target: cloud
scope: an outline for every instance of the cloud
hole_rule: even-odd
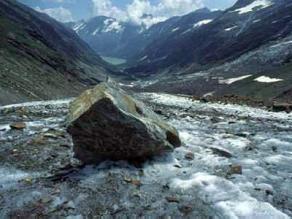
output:
[[[125,20],[127,19],[127,15],[126,12],[120,9],[112,4],[111,0],[92,0],[93,6],[93,14],[95,15],[113,17],[119,20]]]
[[[42,9],[38,7],[37,7],[34,9],[40,12],[44,13],[61,22],[68,22],[73,21],[73,17],[71,11],[65,8],[61,7],[56,8],[52,8]]]
[[[124,21],[131,21],[137,24],[143,24],[148,27],[154,24],[165,20],[173,16],[177,16],[186,14],[204,6],[202,0],[162,0],[157,4],[153,4],[148,0],[134,0],[129,4],[127,5],[125,10],[122,10],[112,4],[111,0],[92,0],[93,4],[93,11],[94,15],[102,15],[116,18],[116,19]]]

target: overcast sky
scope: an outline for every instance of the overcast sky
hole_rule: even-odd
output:
[[[85,19],[98,15],[103,15],[116,18],[123,21],[130,21],[140,24],[142,21],[142,16],[145,20],[145,14],[153,16],[146,21],[150,24],[158,22],[173,16],[186,14],[197,9],[205,6],[211,9],[223,9],[232,6],[236,0],[18,0],[21,2],[37,10],[48,14],[58,20],[63,22],[74,21]]]

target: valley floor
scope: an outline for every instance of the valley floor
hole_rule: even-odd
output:
[[[183,143],[174,153],[155,158],[140,167],[135,167],[125,162],[105,162],[97,166],[88,166],[81,168],[74,168],[74,163],[78,167],[78,162],[72,158],[72,143],[65,129],[65,116],[68,110],[69,100],[32,103],[0,107],[0,212],[1,218],[17,217],[62,218],[108,218],[134,215],[155,218],[159,216],[171,216],[175,218],[260,218],[264,219],[287,218],[292,217],[292,114],[271,112],[249,107],[229,104],[203,103],[179,96],[151,93],[142,93],[137,96],[148,104],[158,113],[178,129]],[[11,129],[9,124],[20,121],[26,122],[26,128],[22,130]]]

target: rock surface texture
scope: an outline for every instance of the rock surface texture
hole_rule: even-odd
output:
[[[146,107],[140,102],[136,101],[122,90],[112,85],[102,83],[94,88],[83,93],[70,104],[70,109],[68,121],[69,123],[67,130],[72,136],[74,144],[74,156],[85,163],[96,163],[107,159],[116,160],[124,160],[141,161],[152,156],[160,154],[164,152],[171,151],[176,147],[180,146],[180,140],[177,131],[172,127],[163,122],[157,115]]]

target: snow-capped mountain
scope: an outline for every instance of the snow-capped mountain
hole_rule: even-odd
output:
[[[186,36],[181,34],[167,40],[163,40],[149,45],[138,55],[137,60],[147,56],[147,60],[138,63],[136,68],[129,72],[142,73],[146,72],[151,73],[157,72],[157,68],[167,68],[171,66],[187,66],[194,65],[204,68],[208,65],[212,65],[234,59],[247,52],[260,47],[268,42],[287,36],[292,30],[291,24],[292,18],[291,12],[292,10],[292,1],[249,0],[240,0],[232,7],[228,9],[215,19],[202,21],[194,25],[195,28],[188,31],[191,33]],[[149,69],[147,65],[150,61],[153,66]]]
[[[210,22],[222,12],[220,11],[211,11],[207,8],[203,8],[184,16],[178,17],[173,17],[163,22],[158,23],[148,27],[136,25],[130,22],[121,22],[113,18],[101,16],[95,17],[87,21],[82,21],[66,24],[70,27],[84,40],[98,53],[104,56],[109,56],[129,59],[134,60],[138,57],[147,46],[154,45],[159,41],[166,41],[171,38],[175,38],[180,35],[187,35],[190,31]],[[143,56],[138,58],[138,60],[143,59]]]
[[[147,90],[163,90],[169,92],[194,94],[200,96],[206,94],[220,95],[231,94],[244,95],[267,99],[281,98],[287,100],[291,100],[292,94],[291,78],[292,62],[292,50],[291,46],[292,28],[292,1],[250,0],[240,0],[232,7],[228,9],[216,18],[190,31],[187,36],[178,35],[165,41],[159,41],[146,47],[138,56],[132,68],[127,69],[128,73],[145,76],[153,75],[149,78]],[[148,57],[142,60],[141,57]]]
[[[123,58],[127,57],[129,52],[128,47],[134,37],[135,38],[141,31],[141,27],[136,25],[129,22],[121,22],[113,18],[102,16],[98,16],[86,21],[81,21],[74,23],[69,23],[66,25],[70,27],[85,41],[99,54],[105,56],[118,57]]]

